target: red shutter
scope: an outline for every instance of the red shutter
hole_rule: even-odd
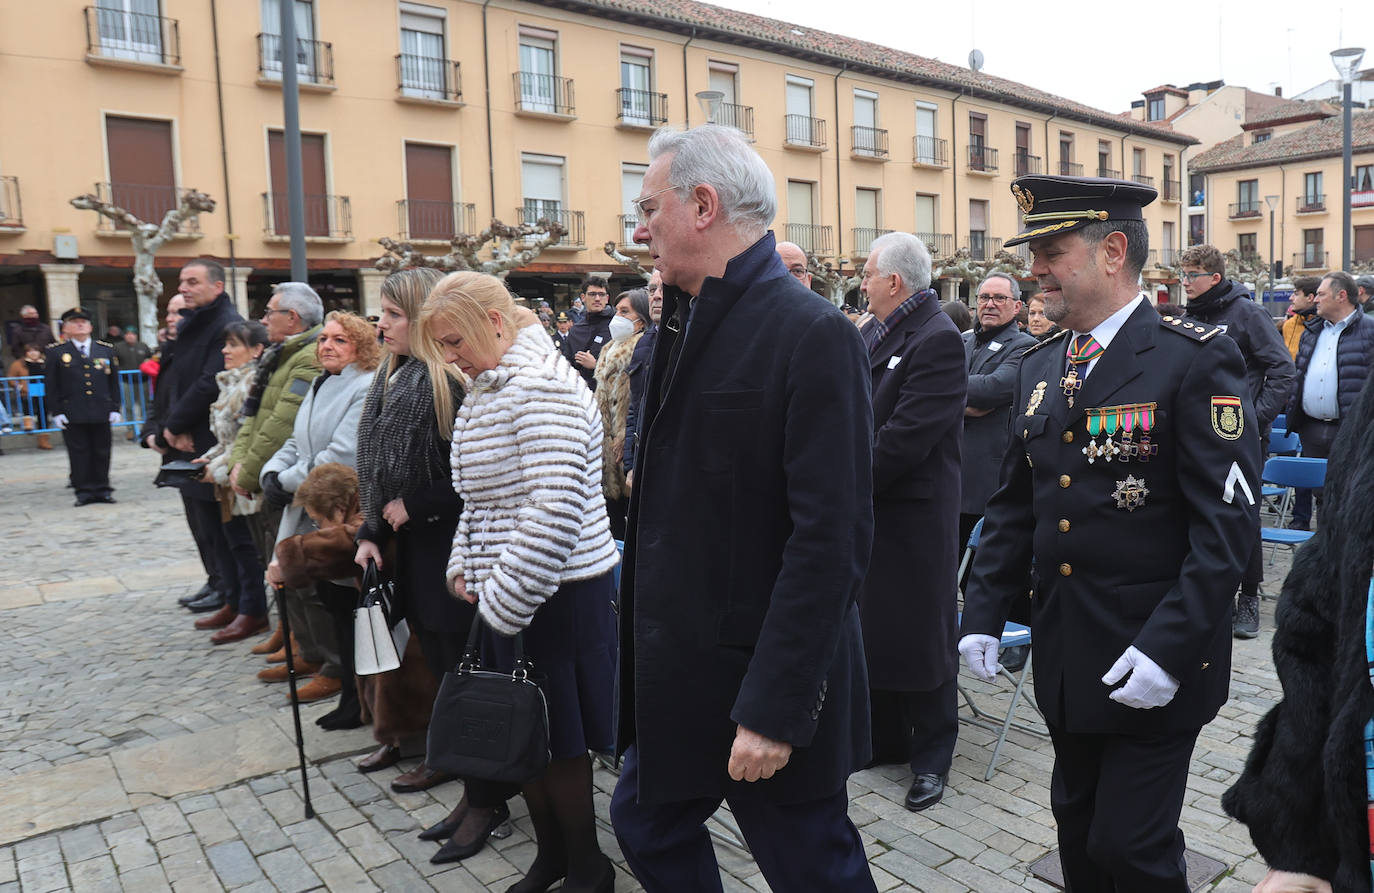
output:
[[[147,222],[159,222],[164,214],[177,205],[171,131],[171,123],[167,121],[113,117],[106,117],[106,134],[112,201]]]
[[[452,151],[449,147],[405,143],[409,237],[417,239],[451,239],[455,234],[456,221],[453,194]]]
[[[324,146],[324,136],[319,134],[301,134],[302,170],[305,203],[305,235],[310,236],[328,236],[331,232],[329,199],[327,195]],[[269,131],[269,161],[273,220],[275,233],[283,235],[289,234],[289,211],[284,150],[284,134],[279,131]]]

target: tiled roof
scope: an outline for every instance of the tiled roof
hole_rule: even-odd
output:
[[[1245,144],[1246,134],[1239,134],[1212,147],[1189,161],[1189,170],[1195,172],[1210,172],[1263,166],[1300,160],[1340,156],[1342,152],[1343,123],[1340,117],[1330,117],[1290,133],[1280,135],[1259,143]],[[1352,146],[1356,153],[1374,151],[1374,110],[1352,115]]]
[[[1163,92],[1167,92],[1182,96],[1186,98],[1188,95],[1188,91],[1171,84],[1164,84],[1159,86],[1143,91],[1143,95],[1147,96]]]
[[[1272,126],[1305,120],[1329,117],[1339,114],[1339,110],[1325,102],[1308,100],[1294,100],[1284,104],[1264,111],[1252,117],[1243,124],[1243,128],[1249,130],[1261,125]]]
[[[691,0],[539,0],[547,5],[604,18],[634,20],[687,35],[695,30],[699,37],[761,48],[821,64],[846,66],[848,70],[949,90],[1047,112],[1075,120],[1184,145],[1196,144],[1197,140],[1160,123],[1125,121],[1113,114],[1006,79],[853,38]]]

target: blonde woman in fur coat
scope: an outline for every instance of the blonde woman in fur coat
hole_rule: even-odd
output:
[[[620,541],[624,539],[629,496],[623,462],[630,397],[630,380],[629,371],[635,347],[649,323],[650,313],[648,292],[642,288],[622,293],[615,306],[615,314],[610,323],[612,343],[603,348],[594,371],[596,386],[594,393],[605,431],[603,477],[603,488],[613,536]]]

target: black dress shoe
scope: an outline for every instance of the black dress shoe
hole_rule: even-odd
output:
[[[78,497],[73,503],[74,507],[79,507],[91,504],[94,500],[87,498],[82,498]]]
[[[460,808],[455,808],[446,818],[424,830],[418,835],[419,839],[429,841],[444,841],[452,837],[460,825],[468,809],[465,800],[460,804]]]
[[[198,591],[179,597],[177,603],[184,607],[211,594],[215,591],[207,581]]]
[[[116,504],[117,500],[112,495],[107,494],[95,497],[90,501],[109,504]]]
[[[1030,646],[1021,645],[1003,648],[999,657],[999,662],[1008,672],[1017,673],[1023,669],[1030,652]]]
[[[221,593],[212,591],[209,595],[191,602],[186,606],[192,613],[204,613],[219,610],[226,602],[225,597]]]
[[[942,799],[945,787],[947,775],[925,774],[918,774],[914,779],[905,799],[905,807],[909,810],[915,812],[921,811],[934,805]]]
[[[460,861],[474,855],[484,847],[491,832],[509,818],[509,808],[503,803],[492,810],[492,815],[486,827],[470,842],[459,844],[451,839],[444,843],[437,853],[430,860],[434,865]]]

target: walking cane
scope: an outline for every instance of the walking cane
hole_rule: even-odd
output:
[[[304,814],[306,819],[314,818],[315,814],[310,798],[299,703],[297,697],[296,679],[292,647],[291,631],[285,602],[284,585],[273,583],[283,637],[291,702],[303,789],[305,810]]]

